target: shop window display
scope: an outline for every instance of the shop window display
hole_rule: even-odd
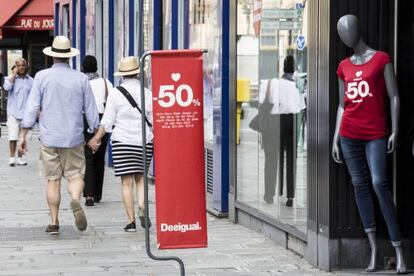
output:
[[[166,49],[171,49],[171,37],[172,11],[171,1],[167,0],[163,0],[163,19],[164,17],[163,23],[164,21],[163,28],[163,48]]]
[[[119,60],[123,57],[128,56],[128,38],[129,40],[128,8],[129,0],[117,0],[115,6],[116,10],[115,15],[115,27],[114,25],[115,31],[115,68],[117,65]]]
[[[218,99],[221,94],[221,68],[220,64],[221,58],[221,1],[215,0],[192,0],[190,3],[190,48],[195,49],[207,49],[208,51],[204,56],[203,80],[204,94],[204,125],[205,141],[212,143],[213,141],[213,99],[215,94]],[[215,104],[219,109],[219,101]]]
[[[306,1],[283,0],[279,1],[238,0],[237,9],[237,119],[237,201],[257,209],[262,213],[281,222],[295,227],[301,231],[306,232],[307,194],[307,148],[306,144],[307,130],[306,109],[307,79],[307,46]]]
[[[153,41],[152,37],[153,31],[153,4],[151,0],[145,0],[143,4],[143,9],[144,9],[143,13],[144,17],[143,22],[143,26],[144,34],[142,47],[144,52],[148,50],[153,50]],[[135,18],[134,20],[136,28],[135,33],[135,53],[137,56],[143,53],[138,53],[140,40],[139,25],[140,16],[139,15],[139,3],[137,2],[134,6],[135,10],[134,14]]]
[[[96,12],[95,1],[93,0],[87,0],[86,5],[86,41],[85,39],[86,45],[86,53],[89,54],[94,54],[96,51],[95,47],[96,47],[96,16]]]

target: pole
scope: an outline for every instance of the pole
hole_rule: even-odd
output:
[[[147,166],[146,162],[147,158],[146,137],[146,126],[145,103],[145,92],[144,83],[145,79],[144,74],[144,64],[147,57],[151,55],[151,52],[145,52],[140,59],[140,74],[141,96],[141,115],[142,133],[143,149],[144,157],[143,155],[144,173],[144,197],[145,209],[144,213],[145,217],[145,234],[146,252],[149,257],[154,260],[163,261],[168,261],[170,260],[178,262],[180,269],[180,275],[185,276],[185,269],[183,261],[180,258],[172,256],[159,257],[152,254],[150,245],[149,230],[148,224],[149,216],[148,188],[147,170]]]
[[[140,0],[139,3],[139,14],[138,12],[139,18],[139,30],[138,28],[139,33],[138,52],[138,56],[142,56],[144,52],[144,37],[145,39],[144,32],[144,1],[146,0]]]

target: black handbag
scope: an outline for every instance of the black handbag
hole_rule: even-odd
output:
[[[272,126],[271,125],[270,117],[271,115],[271,111],[273,107],[273,104],[269,102],[270,86],[271,79],[270,81],[269,79],[267,86],[265,98],[263,103],[259,105],[258,112],[258,114],[253,118],[249,124],[249,127],[254,130],[260,132],[267,129]]]

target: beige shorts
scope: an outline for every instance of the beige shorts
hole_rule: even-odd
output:
[[[49,180],[57,180],[63,177],[67,179],[82,177],[83,179],[85,172],[85,161],[84,146],[83,144],[73,148],[63,148],[47,147],[41,144],[40,157],[40,175],[45,177]]]
[[[19,138],[20,128],[21,120],[17,119],[12,116],[8,116],[7,123],[8,131],[8,135],[9,141],[17,141]]]

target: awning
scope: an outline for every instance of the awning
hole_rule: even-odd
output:
[[[0,6],[0,39],[2,39],[2,29],[9,20],[30,0],[19,0],[7,1],[2,0]]]
[[[14,6],[14,13],[8,16],[8,17],[0,26],[0,28],[6,29],[23,30],[23,31],[30,30],[54,30],[54,19],[53,0],[13,0],[6,4],[0,3],[0,10],[4,11],[3,6]],[[18,7],[17,3],[21,3]],[[10,14],[12,11],[10,8]],[[0,21],[0,23],[4,21]]]

